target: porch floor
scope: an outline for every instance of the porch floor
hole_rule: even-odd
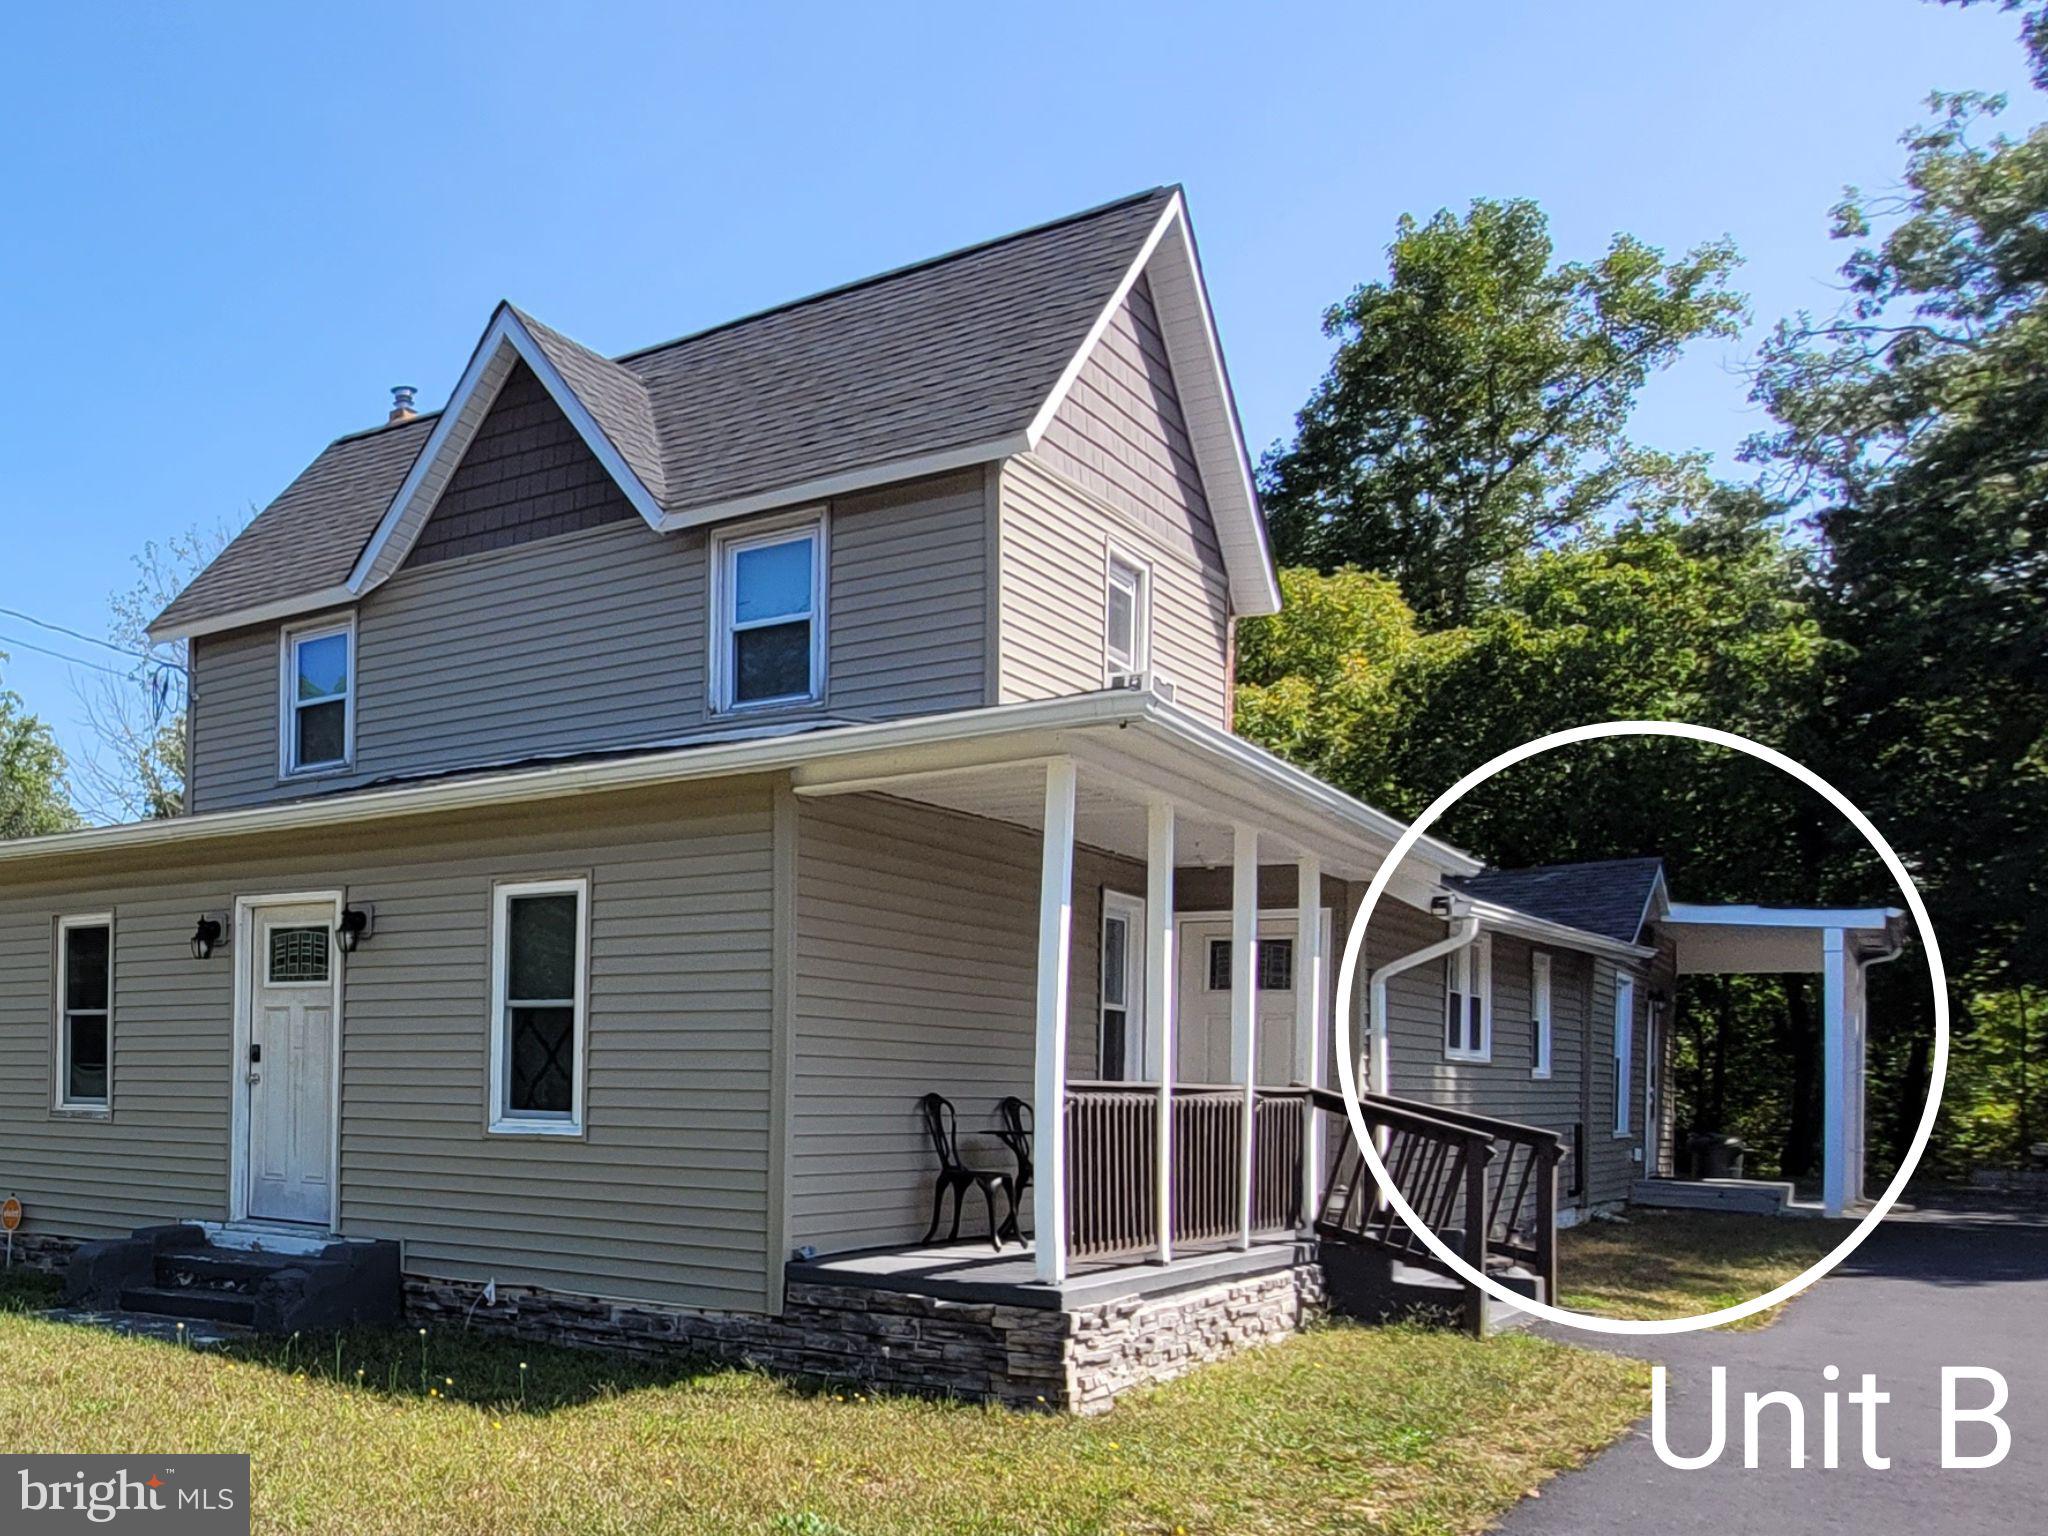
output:
[[[985,1240],[941,1245],[880,1248],[788,1261],[786,1282],[875,1289],[949,1300],[1068,1311],[1125,1298],[1170,1292],[1193,1286],[1287,1269],[1313,1255],[1313,1239],[1267,1238],[1246,1249],[1210,1247],[1178,1254],[1170,1265],[1127,1259],[1072,1263],[1065,1283],[1055,1286],[1037,1280],[1032,1243],[992,1251]]]

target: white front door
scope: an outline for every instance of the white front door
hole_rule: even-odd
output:
[[[1231,924],[1229,919],[1187,919],[1179,925],[1179,1004],[1176,1081],[1197,1084],[1229,1084],[1233,1082],[1231,1055]],[[1258,966],[1255,993],[1255,1081],[1266,1086],[1284,1086],[1295,1080],[1295,918],[1292,914],[1262,915],[1258,925]],[[1321,948],[1328,954],[1327,920]]]
[[[251,1218],[331,1226],[334,1210],[331,1178],[333,1058],[338,992],[338,968],[333,935],[336,911],[330,903],[256,906],[252,911],[250,952],[244,957],[250,989],[249,1034],[245,1069],[248,1088],[247,1213]]]

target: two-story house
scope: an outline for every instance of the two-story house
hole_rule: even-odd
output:
[[[45,1253],[179,1223],[213,1246],[312,1259],[330,1244],[393,1244],[412,1313],[597,1341],[706,1350],[803,1370],[1075,1406],[1293,1324],[1315,1298],[1312,1240],[1338,1133],[1308,1097],[1333,1079],[1332,954],[1402,826],[1230,733],[1234,624],[1278,609],[1278,585],[1182,195],[1165,188],[613,359],[501,305],[444,408],[338,438],[161,614],[153,633],[190,647],[189,815],[0,846],[0,1182],[25,1205],[24,1245]],[[1425,840],[1371,925],[1368,967],[1433,950],[1391,979],[1383,1018],[1352,1010],[1354,1050],[1379,1029],[1382,1088],[1563,1133],[1567,1207],[1614,1203],[1669,1161],[1661,1013],[1672,962],[1653,870],[1611,870],[1565,893],[1502,885],[1466,852]],[[936,1246],[935,1177],[956,1152],[925,1112],[934,1093],[953,1108],[972,1247]],[[171,1308],[194,1271],[128,1273],[130,1306]]]

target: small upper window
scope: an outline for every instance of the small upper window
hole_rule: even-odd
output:
[[[581,1131],[588,897],[587,882],[576,879],[498,886],[494,924],[494,986],[492,1122],[493,1130],[573,1134]]]
[[[1149,572],[1142,566],[1112,553],[1108,561],[1106,595],[1106,667],[1111,674],[1143,673],[1149,663]]]
[[[111,917],[62,918],[59,923],[58,1005],[59,1047],[57,1107],[105,1111],[110,1105],[111,1013]]]
[[[717,541],[718,629],[715,675],[717,706],[728,709],[814,702],[823,697],[823,524],[814,518],[803,525],[745,536],[726,537]]]
[[[284,661],[283,762],[287,774],[345,767],[351,760],[353,743],[353,623],[345,622],[285,632]]]
[[[1445,1055],[1449,1059],[1478,1062],[1491,1060],[1491,936],[1483,935],[1446,957]]]

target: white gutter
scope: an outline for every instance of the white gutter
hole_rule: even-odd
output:
[[[1089,694],[971,709],[888,722],[830,727],[803,733],[711,741],[590,761],[498,770],[383,788],[333,792],[301,801],[110,826],[0,842],[0,868],[22,861],[156,849],[212,839],[371,823],[411,816],[792,769],[854,754],[964,743],[1005,736],[1113,726],[1139,726],[1236,768],[1267,794],[1284,797],[1390,845],[1404,829],[1396,819],[1356,800],[1260,748],[1199,721],[1143,692],[1106,690]],[[1468,855],[1425,839],[1419,850],[1430,861],[1464,874]]]
[[[1472,913],[1483,919],[1490,931],[1504,932],[1536,941],[1632,962],[1652,961],[1657,955],[1656,947],[1628,943],[1491,902],[1466,897]]]
[[[1368,1075],[1368,1088],[1383,1094],[1391,1093],[1389,1034],[1387,1016],[1387,984],[1394,976],[1469,946],[1479,936],[1480,920],[1475,914],[1455,918],[1447,938],[1388,962],[1373,973],[1369,990],[1369,1023],[1371,1034],[1371,1069]]]

